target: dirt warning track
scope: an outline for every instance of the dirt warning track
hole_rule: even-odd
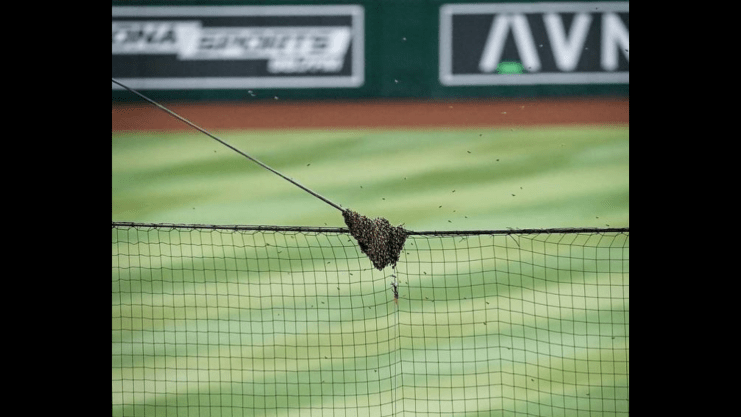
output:
[[[535,100],[522,99],[510,100],[364,101],[266,101],[247,103],[184,103],[162,102],[166,107],[206,129],[288,129],[311,128],[368,128],[372,127],[389,128],[459,127],[525,125],[571,125],[576,124],[627,125],[629,121],[629,98],[595,98]],[[183,131],[193,129],[152,105],[144,102],[135,104],[112,104],[112,131],[141,130],[152,130]]]

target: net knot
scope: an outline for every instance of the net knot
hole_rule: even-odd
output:
[[[377,269],[381,270],[390,264],[395,267],[407,237],[407,232],[402,226],[391,226],[390,222],[384,218],[377,218],[372,220],[351,210],[347,209],[343,211],[343,216],[351,234],[357,241],[363,253],[365,253]]]

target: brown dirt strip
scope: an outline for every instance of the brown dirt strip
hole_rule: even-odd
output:
[[[629,98],[613,98],[482,100],[418,101],[333,101],[306,102],[298,101],[265,101],[250,103],[160,103],[206,130],[236,129],[362,128],[374,127],[393,128],[458,127],[492,126],[563,125],[581,124],[624,125],[629,124]],[[186,131],[192,128],[149,103],[126,104],[112,104],[112,131],[143,130]]]

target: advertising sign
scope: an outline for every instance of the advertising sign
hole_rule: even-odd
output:
[[[135,89],[238,89],[261,88],[355,88],[364,84],[364,8],[358,5],[317,6],[312,5],[286,6],[208,6],[112,7],[112,77]]]
[[[629,2],[574,2],[570,3],[506,3],[484,4],[447,4],[440,7],[439,58],[439,79],[443,86],[490,85],[566,84],[629,84]]]

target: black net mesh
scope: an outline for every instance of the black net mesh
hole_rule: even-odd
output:
[[[629,358],[629,233],[623,232],[512,234],[409,234],[395,268],[376,269],[347,231],[296,231],[261,228],[257,230],[114,224],[112,231],[112,399],[114,416],[152,415],[221,416],[278,415],[298,416],[509,415],[628,415]],[[394,289],[398,289],[398,304],[394,302]]]

